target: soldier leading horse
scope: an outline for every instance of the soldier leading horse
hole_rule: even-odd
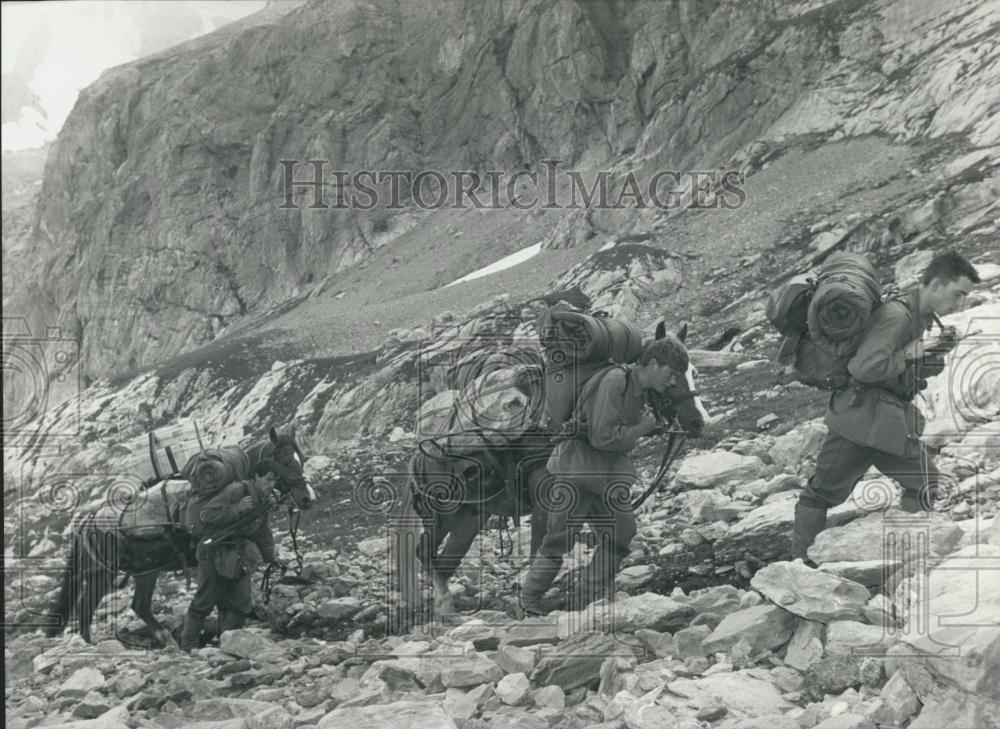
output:
[[[401,602],[413,616],[420,602],[417,559],[429,573],[433,586],[435,611],[440,614],[454,613],[454,608],[448,585],[475,538],[491,515],[518,518],[531,511],[531,556],[538,550],[543,532],[544,509],[536,507],[551,477],[545,467],[552,448],[550,434],[530,431],[519,439],[502,447],[460,456],[438,457],[420,451],[409,461],[409,493],[404,495],[394,531],[396,580]],[[694,382],[694,368],[692,364],[676,383],[664,393],[655,406],[664,420],[675,420],[686,434],[698,437],[709,418],[697,394]],[[669,337],[662,322],[657,327],[655,339]],[[684,326],[675,338],[683,344],[688,328]]]
[[[131,607],[163,645],[173,642],[170,633],[156,619],[152,611],[152,598],[160,571],[186,569],[196,564],[195,541],[181,526],[179,517],[190,489],[183,488],[168,493],[164,488],[162,495],[166,512],[177,516],[175,523],[166,524],[162,534],[151,538],[137,538],[126,529],[101,523],[93,512],[81,518],[74,527],[70,554],[53,610],[59,621],[46,631],[51,637],[62,631],[74,616],[78,617],[80,633],[89,643],[91,638],[90,626],[94,614],[103,597],[114,589],[115,579],[120,571],[126,574],[122,587],[130,576],[136,582]],[[288,435],[281,435],[272,427],[267,438],[242,449],[249,467],[248,478],[272,473],[278,491],[290,496],[297,507],[304,510],[312,507],[316,496],[303,471],[305,458],[295,440],[294,430]],[[161,497],[155,485],[134,495],[136,499]]]

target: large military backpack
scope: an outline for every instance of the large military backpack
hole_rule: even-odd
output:
[[[550,433],[558,433],[573,416],[582,397],[595,391],[600,380],[615,366],[637,362],[642,352],[642,333],[633,325],[604,316],[591,316],[557,305],[545,311],[540,315],[537,325],[538,334],[547,359],[544,380],[544,402],[541,426]]]
[[[839,253],[833,255],[816,276],[806,274],[794,277],[773,292],[769,298],[766,309],[766,317],[784,336],[777,355],[777,361],[796,374],[797,379],[804,384],[824,390],[838,390],[847,386],[851,380],[846,365],[858,348],[870,325],[873,312],[888,298],[899,298],[896,289],[882,289],[876,269],[864,255],[850,253]]]

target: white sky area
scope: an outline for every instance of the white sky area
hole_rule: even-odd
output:
[[[124,7],[135,0],[92,0],[56,1],[50,0],[45,2],[3,2],[0,50],[2,54],[2,72],[6,75],[13,72],[21,46],[36,21],[45,23],[50,33],[44,55],[29,84],[32,91],[39,97],[45,116],[32,109],[23,109],[18,122],[2,124],[2,151],[10,151],[41,146],[55,137],[75,103],[80,90],[94,82],[105,69],[137,59],[139,47],[139,34],[135,26],[137,13]],[[189,18],[194,14],[202,16],[202,34],[219,26],[219,20],[210,25],[211,13],[228,4],[222,1],[196,0],[158,0],[158,13],[173,12]]]
[[[541,249],[542,243],[540,242],[514,253],[487,266],[466,275],[446,285],[445,287],[476,279],[505,270],[530,259],[539,253]]]

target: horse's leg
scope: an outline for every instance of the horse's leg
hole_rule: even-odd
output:
[[[67,627],[73,615],[80,591],[80,568],[81,552],[79,532],[74,530],[71,539],[70,554],[64,571],[61,578],[60,587],[51,609],[55,622],[46,628],[46,636],[51,637],[56,637]]]
[[[91,642],[91,624],[95,613],[105,595],[113,590],[118,565],[117,554],[117,540],[114,534],[95,531],[91,533],[91,548],[86,559],[86,567],[81,573],[85,582],[81,594],[79,603],[81,635],[87,642]]]
[[[158,571],[133,576],[134,582],[134,591],[131,606],[136,615],[144,622],[158,641],[165,646],[177,646],[176,642],[169,631],[161,624],[157,620],[152,610],[152,599],[160,572]]]
[[[439,614],[453,614],[455,610],[449,587],[450,578],[454,575],[480,529],[480,513],[464,505],[454,513],[447,516],[450,527],[447,540],[442,548],[432,559],[431,573],[434,592],[435,611]]]

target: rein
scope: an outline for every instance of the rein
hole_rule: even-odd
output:
[[[653,493],[659,490],[660,486],[668,471],[682,450],[686,437],[686,432],[679,424],[676,415],[671,415],[669,426],[664,429],[663,433],[669,433],[669,439],[655,477],[648,488],[639,496],[632,500],[631,506],[634,513]],[[667,397],[665,406],[672,409],[676,404],[698,396],[697,390],[692,390],[679,397]],[[659,410],[654,408],[653,412],[657,420],[662,424],[663,420]]]
[[[632,501],[632,510],[636,511],[654,492],[658,490],[669,469],[681,451],[686,437],[681,429],[673,427],[669,430],[670,437],[656,476],[650,485],[643,494]]]
[[[288,506],[289,530],[292,541],[293,549],[296,560],[296,574],[301,576],[303,568],[303,557],[298,547],[297,536],[301,513],[291,502]],[[281,582],[288,570],[288,566],[281,562],[270,562],[265,569],[260,582],[260,590],[264,597],[264,603],[268,604],[273,591],[272,576],[276,567],[280,573],[276,582]]]

